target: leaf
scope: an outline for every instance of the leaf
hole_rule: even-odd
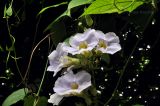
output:
[[[48,6],[42,9],[38,14],[39,15],[43,13],[45,11],[50,8],[56,7],[69,3],[67,2],[63,2],[55,5]]]
[[[31,95],[30,95],[24,98],[24,106],[35,106],[33,105],[38,106],[47,106],[47,98],[43,96],[42,97],[38,97],[37,101],[35,102],[36,97],[35,97]],[[34,105],[34,103],[35,103],[35,104]]]
[[[8,16],[12,16],[12,5],[10,5],[8,9],[6,11],[6,15]]]
[[[7,9],[5,4],[4,10],[4,14],[3,18],[10,18],[8,17],[12,16],[13,12],[12,10],[12,6],[13,0],[10,2],[12,3],[10,3],[8,8]]]
[[[68,5],[68,6],[67,10],[58,17],[53,21],[51,21],[53,22],[46,27],[48,28],[45,28],[44,32],[45,32],[51,28],[52,28],[53,24],[56,24],[54,23],[63,17],[67,16],[70,17],[71,17],[71,9],[76,7],[79,6],[87,4],[89,4],[94,0],[71,0]]]
[[[91,14],[98,14],[113,13],[120,13],[127,12],[125,11],[131,12],[144,3],[142,0],[97,0],[93,2],[85,11],[81,16]]]
[[[85,15],[86,22],[89,27],[93,25],[93,21],[90,15]]]
[[[69,10],[75,7],[87,4],[89,4],[94,0],[74,0],[70,1],[70,2],[68,6],[68,10]]]
[[[28,90],[26,87],[25,89],[23,88],[21,89],[20,89],[14,92],[7,97],[3,103],[2,106],[10,106],[21,100],[23,100],[25,96],[28,92]]]
[[[51,29],[50,27],[50,31],[53,32],[54,32],[54,33],[51,38],[52,38],[52,40],[54,44],[55,45],[59,44],[58,43],[63,41],[66,37],[66,29],[64,23],[61,21],[57,21],[56,23],[55,21],[55,25],[54,23]]]
[[[108,65],[110,62],[110,58],[108,54],[102,54],[101,58],[102,60],[103,61],[107,63]]]

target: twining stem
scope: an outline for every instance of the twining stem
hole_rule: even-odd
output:
[[[23,78],[23,77],[19,68],[16,57],[16,52],[15,47],[13,47],[14,57],[14,62],[15,60],[16,67],[21,78],[22,80]],[[8,18],[6,18],[8,31],[10,38],[14,39],[14,38],[11,33],[8,21]],[[9,59],[10,54],[10,50],[7,57],[6,66],[7,68],[7,63]],[[14,44],[11,45],[14,46]],[[14,40],[14,42],[15,42],[15,41]]]
[[[42,78],[40,85],[36,94],[37,99],[39,96],[39,94],[42,88],[42,84],[43,84],[46,73],[48,64],[48,59],[45,66],[45,68]],[[37,101],[39,100],[35,99],[34,104],[33,106],[36,106],[38,102]],[[49,41],[49,49],[50,47],[50,39]],[[51,50],[53,46],[53,45],[52,43]]]
[[[26,72],[23,79],[21,83],[23,83],[26,79],[27,75],[28,75],[31,63],[32,58],[35,51],[40,44],[47,38],[54,33],[51,33],[46,36],[36,45],[32,51],[32,53],[31,53],[28,65]]]
[[[123,68],[118,81],[116,87],[115,87],[111,96],[108,100],[104,105],[105,106],[109,105],[108,104],[113,98],[120,84],[124,73],[126,69],[131,58],[131,57],[136,49],[136,48],[139,43],[141,39],[139,38],[136,43],[134,47],[127,60]]]

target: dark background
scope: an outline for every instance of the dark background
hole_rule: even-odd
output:
[[[120,42],[122,46],[122,50],[111,57],[111,66],[113,69],[108,72],[107,80],[105,82],[103,77],[98,77],[102,75],[97,75],[98,78],[96,82],[100,84],[100,86],[96,88],[102,92],[101,100],[104,102],[110,97],[112,92],[115,87],[118,80],[120,71],[124,65],[128,57],[132,51],[135,44],[140,39],[138,44],[135,50],[122,78],[122,82],[118,88],[117,94],[113,100],[110,103],[111,106],[118,106],[118,104],[122,104],[128,106],[135,104],[141,104],[147,106],[159,106],[160,96],[160,66],[159,62],[160,58],[159,53],[160,55],[160,12],[158,9],[154,14],[150,21],[147,25],[147,20],[150,15],[152,10],[150,6],[145,5],[140,7],[130,14],[126,13],[120,14],[91,15],[95,23],[92,28],[99,30],[101,30],[106,33],[112,31],[116,33],[120,38]],[[15,15],[9,18],[9,25],[11,25],[11,34],[15,37],[16,41],[15,45],[17,57],[21,57],[18,62],[22,75],[24,75],[28,65],[29,58],[34,46],[50,32],[42,32],[47,26],[50,23],[64,11],[67,7],[67,5],[62,6],[55,8],[50,9],[43,13],[42,16],[37,17],[37,14],[43,7],[54,4],[56,4],[60,1],[44,1],[38,2],[34,1],[16,0],[13,4],[14,10],[19,12],[17,14],[20,19],[20,22]],[[9,59],[8,66],[7,68],[5,62],[7,55],[8,51],[0,52],[0,76],[9,77],[9,79],[0,78],[0,104],[10,94],[14,91],[25,86],[23,84],[19,85],[21,79],[15,67],[15,63],[13,59]],[[34,54],[31,65],[29,76],[27,79],[28,87],[32,89],[34,93],[38,88],[44,69],[47,58],[50,52],[48,51],[49,47],[48,38],[37,48]],[[11,45],[6,25],[6,21],[3,17],[3,10],[5,5],[9,1],[1,0],[0,3],[0,45],[4,48]],[[61,41],[75,33],[81,30],[77,27],[78,23],[75,19],[82,13],[83,9],[77,8],[80,10],[72,15],[72,19],[68,18],[64,18],[61,20],[66,28],[66,36],[61,39]],[[47,72],[44,83],[42,87],[41,95],[45,96],[49,99],[49,93],[53,93],[52,89],[56,78],[51,77],[53,73]],[[141,67],[145,60],[149,60],[149,63]],[[78,100],[77,98],[68,99],[69,101]],[[9,75],[5,72],[10,68]],[[158,8],[160,4],[158,1]],[[56,47],[54,46],[52,50]],[[55,42],[51,42],[51,44]]]

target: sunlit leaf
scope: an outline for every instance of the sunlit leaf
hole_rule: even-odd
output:
[[[10,18],[8,17],[12,16],[13,12],[12,7],[13,0],[11,2],[11,4],[10,2],[8,9],[5,4],[4,10],[4,14],[3,18]]]
[[[97,0],[93,2],[85,11],[82,15],[83,17],[83,15],[94,14],[98,14],[113,13],[118,13],[127,12],[125,11],[131,12],[144,3],[144,1],[142,0]]]
[[[23,100],[25,96],[28,92],[28,90],[26,87],[25,89],[23,88],[21,89],[20,89],[14,92],[7,97],[3,103],[2,106],[10,106],[16,103],[21,100]]]
[[[38,14],[39,15],[43,13],[45,11],[50,8],[56,7],[69,3],[67,2],[63,2],[55,5],[48,6],[42,9]]]
[[[89,4],[94,0],[71,0],[68,6],[68,9],[71,9],[75,7],[87,4]]]
[[[12,16],[12,5],[10,5],[8,9],[6,11],[7,16]]]

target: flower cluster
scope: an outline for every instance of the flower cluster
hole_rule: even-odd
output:
[[[121,47],[119,43],[119,39],[116,35],[115,33],[111,32],[104,34],[103,32],[96,30],[92,29],[88,29],[83,33],[78,33],[75,35],[69,38],[69,42],[67,42],[59,43],[56,49],[48,56],[50,65],[49,65],[47,70],[50,71],[54,72],[55,77],[58,72],[62,72],[62,76],[57,79],[56,81],[53,89],[55,93],[51,95],[49,100],[48,101],[48,102],[53,104],[54,105],[58,105],[61,100],[65,97],[74,96],[80,95],[83,91],[89,89],[90,86],[92,86],[92,71],[94,71],[94,68],[98,67],[98,62],[97,62],[102,54],[111,54],[111,55],[121,50]]]

